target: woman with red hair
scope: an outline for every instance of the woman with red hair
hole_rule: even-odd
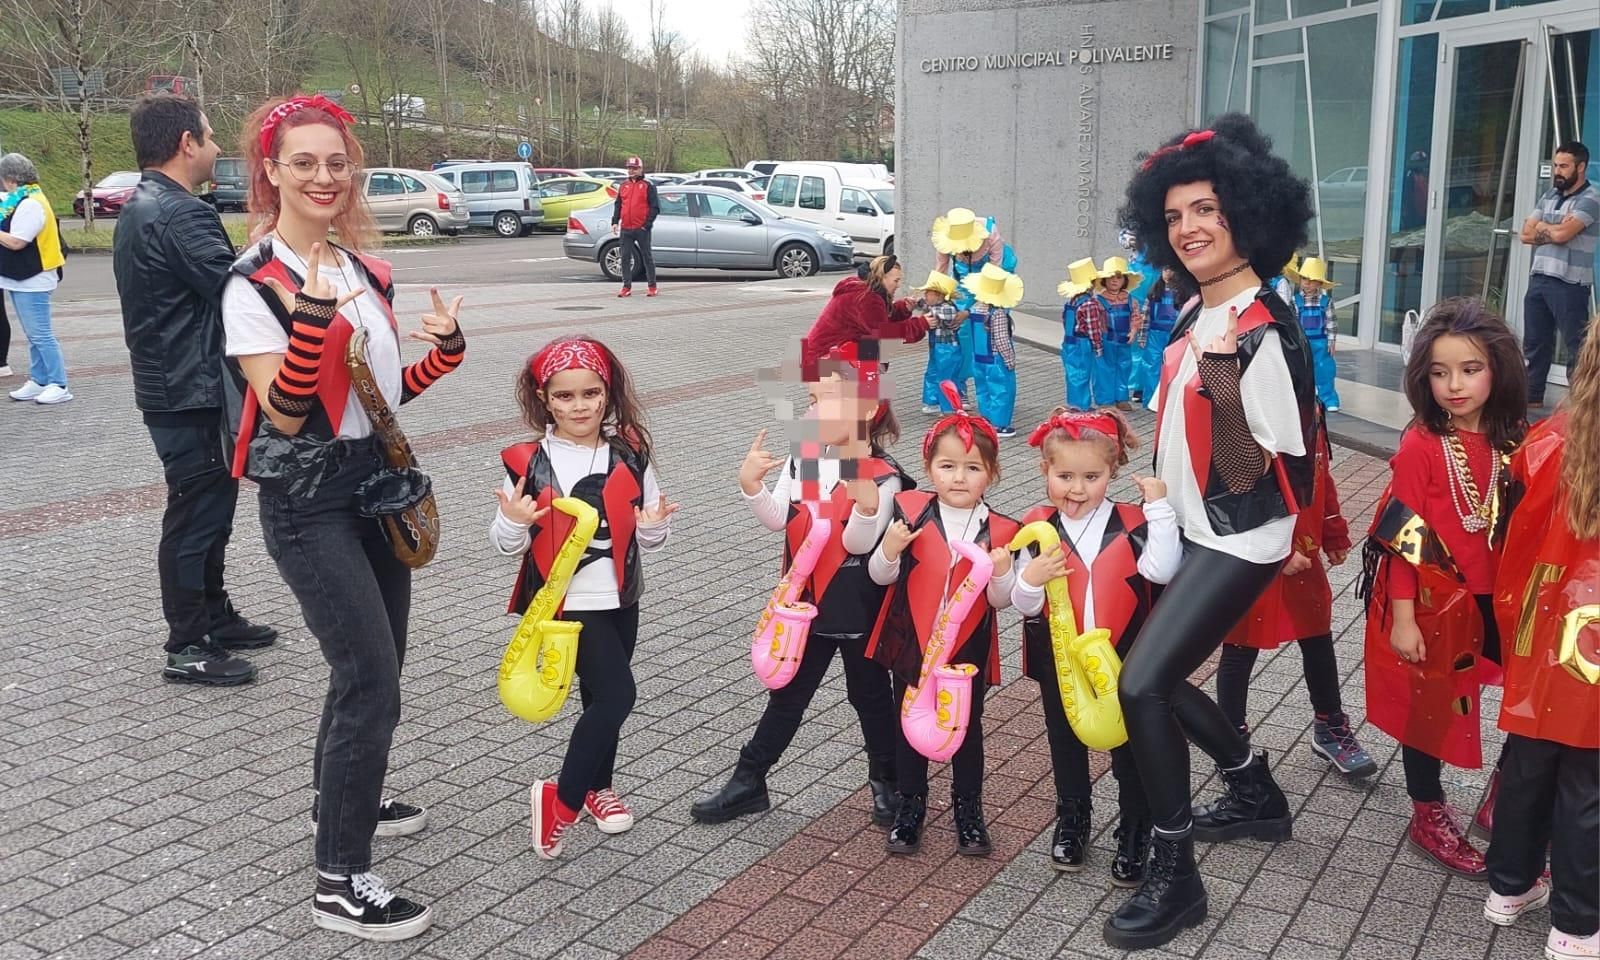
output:
[[[238,427],[232,470],[259,483],[262,536],[330,667],[329,689],[317,736],[313,772],[317,880],[312,912],[316,926],[388,942],[418,935],[431,925],[430,908],[393,894],[371,869],[372,837],[414,834],[426,825],[425,809],[382,798],[389,751],[400,712],[400,682],[411,598],[411,569],[387,539],[381,516],[414,506],[432,494],[426,474],[385,468],[385,444],[374,428],[368,404],[384,424],[388,409],[411,400],[464,359],[464,341],[456,320],[461,298],[447,308],[434,290],[433,309],[410,336],[433,347],[421,361],[402,367],[389,263],[361,252],[375,232],[356,185],[363,154],[346,111],[319,95],[270,101],[246,120],[244,150],[251,176],[248,204],[253,243],[237,260],[224,294],[222,311]],[[345,354],[353,338],[365,336],[367,366],[380,398],[360,401]]]

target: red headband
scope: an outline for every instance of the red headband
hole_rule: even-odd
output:
[[[259,144],[264,157],[272,157],[272,146],[276,130],[280,123],[289,116],[304,109],[318,109],[324,111],[339,123],[343,133],[354,121],[354,117],[338,105],[321,94],[309,96],[296,96],[282,103],[269,112],[262,121],[259,139]]]
[[[947,429],[954,427],[966,450],[972,450],[976,432],[981,431],[997,448],[999,439],[995,428],[982,416],[967,413],[962,406],[960,393],[952,381],[943,381],[939,387],[947,400],[955,408],[953,412],[940,419],[925,435],[922,446],[924,461],[930,458],[936,438]]]
[[[593,341],[573,338],[553,341],[536,354],[528,364],[538,387],[542,388],[555,374],[569,370],[586,369],[596,373],[609,388],[611,384],[611,369],[606,357]]]
[[[1055,414],[1039,425],[1030,436],[1028,442],[1032,446],[1041,448],[1050,434],[1057,430],[1061,430],[1074,440],[1082,440],[1084,430],[1091,430],[1104,434],[1116,444],[1120,458],[1123,448],[1121,436],[1116,419],[1107,413],[1064,412]]]
[[[1141,165],[1141,171],[1147,170],[1155,163],[1158,158],[1176,151],[1189,149],[1211,141],[1215,136],[1215,131],[1208,129],[1191,132],[1179,144],[1161,147],[1147,156]]]

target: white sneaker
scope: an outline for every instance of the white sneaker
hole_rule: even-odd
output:
[[[1564,933],[1552,927],[1548,936],[1544,954],[1546,960],[1593,960],[1600,957],[1600,931],[1585,938]]]
[[[941,412],[941,408],[938,405],[926,404],[921,405],[921,413],[925,415],[937,415]]]
[[[34,400],[46,391],[46,387],[29,379],[23,386],[9,393],[10,398],[17,401],[29,401]]]
[[[1491,891],[1487,898],[1483,911],[1484,918],[1491,923],[1500,926],[1511,926],[1524,912],[1546,905],[1550,896],[1550,888],[1547,882],[1540,877],[1525,893],[1517,895],[1502,895]]]
[[[35,399],[35,403],[46,405],[63,403],[74,399],[73,395],[64,387],[52,384],[44,388]]]
[[[12,368],[8,365],[0,365],[0,378],[10,377],[14,375]]]

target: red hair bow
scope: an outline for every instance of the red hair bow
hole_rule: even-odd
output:
[[[922,446],[924,461],[930,457],[936,439],[947,429],[954,427],[966,450],[972,450],[976,432],[981,430],[998,448],[998,435],[993,425],[980,415],[971,414],[964,410],[961,400],[961,394],[953,383],[949,380],[941,382],[940,389],[947,401],[954,407],[954,411],[940,419],[925,435]]]
[[[596,373],[609,388],[612,379],[610,366],[604,354],[593,341],[576,338],[555,340],[547,345],[532,358],[529,365],[537,386],[541,388],[557,373],[575,369],[586,369]]]
[[[339,105],[321,94],[317,94],[310,96],[299,96],[291,98],[278,105],[263,118],[259,139],[259,144],[264,157],[272,157],[272,146],[276,129],[285,118],[303,109],[319,109],[331,116],[344,128],[354,123],[354,117]]]
[[[1140,166],[1141,171],[1147,170],[1161,157],[1179,150],[1186,150],[1211,141],[1216,135],[1214,130],[1204,129],[1189,133],[1179,144],[1161,147],[1147,156]]]
[[[1028,441],[1031,446],[1042,447],[1049,435],[1057,430],[1063,431],[1074,440],[1082,440],[1084,430],[1092,430],[1106,435],[1116,444],[1120,454],[1122,447],[1121,435],[1116,421],[1111,415],[1104,413],[1063,412],[1055,414],[1039,425],[1031,434]]]

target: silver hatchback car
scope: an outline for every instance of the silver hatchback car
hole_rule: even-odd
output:
[[[661,211],[652,230],[652,247],[657,268],[671,268],[774,271],[790,279],[852,268],[854,255],[852,240],[845,234],[783,217],[761,202],[716,187],[659,187]],[[611,234],[612,203],[573,213],[568,220],[563,249],[567,257],[597,263],[608,278],[620,281],[622,272],[619,238]]]

